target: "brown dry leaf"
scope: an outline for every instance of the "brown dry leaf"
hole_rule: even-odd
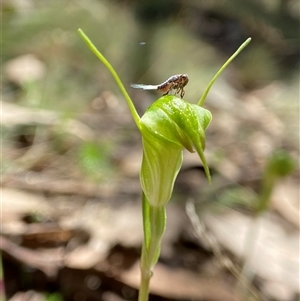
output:
[[[255,221],[249,217],[229,209],[221,214],[214,214],[208,213],[203,217],[208,228],[222,245],[238,257],[245,259],[247,238],[254,240],[254,248],[250,255],[249,262],[250,269],[266,281],[270,281],[273,283],[277,283],[284,287],[289,291],[296,293],[300,293],[299,286],[299,235],[298,231],[288,233],[272,215],[265,215]],[[251,238],[247,236],[251,232],[250,227],[256,227],[255,237]],[[276,297],[276,290],[271,298],[282,301]]]
[[[288,179],[284,179],[279,182],[276,186],[273,193],[272,202],[272,206],[283,216],[291,223],[295,225],[296,227],[300,228],[300,200],[299,183],[294,180],[290,178]]]
[[[173,298],[179,300],[196,300],[219,301],[236,301],[241,300],[234,294],[233,290],[226,285],[219,279],[213,279],[202,277],[198,274],[182,269],[171,269],[159,263],[155,267],[153,277],[151,278],[150,289],[151,293],[166,297],[167,298]],[[139,263],[137,263],[129,270],[123,271],[118,278],[126,284],[136,288],[139,287],[140,276]]]
[[[5,63],[4,69],[4,73],[9,80],[16,84],[21,85],[27,82],[30,82],[38,80],[44,77],[46,73],[46,68],[43,62],[42,62],[33,55],[31,54],[26,54],[10,60]]]
[[[2,198],[1,219],[2,223],[8,223],[12,220],[7,218],[15,215],[18,219],[23,215],[31,213],[38,213],[48,215],[52,213],[53,209],[45,199],[44,197],[38,194],[34,194],[23,191],[1,187]]]
[[[51,249],[38,250],[38,251],[28,249],[20,246],[10,241],[4,237],[0,237],[0,243],[1,251],[5,252],[16,260],[30,267],[36,268],[42,271],[50,277],[54,277],[62,266],[63,260],[63,251],[61,248]]]
[[[60,223],[63,228],[75,228],[79,226],[87,231],[91,236],[87,245],[78,247],[66,255],[66,265],[73,268],[89,268],[95,264],[104,260],[107,256],[111,248],[117,244],[120,244],[127,247],[136,246],[140,246],[142,241],[142,228],[141,209],[139,205],[135,203],[126,203],[118,206],[114,206],[110,204],[103,204],[96,202],[88,202],[83,206],[79,206],[75,204],[71,204],[67,215],[61,217]]]
[[[95,264],[104,260],[112,247],[119,244],[127,248],[141,248],[143,238],[142,225],[142,215],[140,202],[133,202],[127,203],[117,206],[92,202],[88,202],[84,207],[80,206],[69,212],[67,216],[62,217],[60,223],[63,228],[73,228],[79,226],[92,235],[87,246],[82,246],[70,252],[66,257],[66,266],[74,268],[88,268]],[[182,226],[182,214],[185,212],[176,206],[169,205],[167,209],[168,215],[167,226],[163,242],[162,254],[169,255],[173,250],[172,245],[180,233]]]
[[[9,301],[45,301],[45,298],[43,294],[41,293],[36,292],[32,290],[25,292],[19,292],[17,293],[8,300]]]
[[[88,269],[93,267],[100,261],[106,260],[105,259],[110,248],[110,245],[108,244],[103,243],[102,247],[102,251],[98,244],[98,247],[94,247],[90,244],[80,246],[73,250],[67,253],[64,258],[64,262],[65,266],[70,267],[68,268],[83,269]]]
[[[42,109],[30,108],[23,107],[18,105],[1,101],[0,105],[2,109],[1,114],[0,122],[3,126],[10,127],[14,127],[20,125],[28,124],[47,125],[51,126],[54,125],[63,125],[63,127],[68,133],[76,136],[84,140],[91,140],[95,138],[94,133],[88,126],[79,121],[72,119],[65,120],[61,119],[58,113],[51,111]]]
[[[103,294],[102,297],[103,301],[125,301],[125,299],[121,298],[119,298],[121,297],[111,292],[107,292]]]

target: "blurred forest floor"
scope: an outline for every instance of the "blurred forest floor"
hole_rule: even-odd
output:
[[[205,107],[212,112],[213,119],[207,131],[206,156],[212,172],[212,185],[207,184],[198,155],[185,152],[183,168],[176,182],[174,195],[168,206],[168,220],[159,262],[152,278],[150,301],[201,301],[237,301],[242,300],[294,301],[299,299],[299,78],[300,27],[299,3],[295,1],[240,1],[150,1],[71,1],[3,0],[2,5],[2,67],[1,168],[1,244],[4,279],[3,300],[17,301],[34,300],[114,301],[137,300],[139,280],[139,258],[142,241],[141,196],[139,173],[142,155],[141,140],[122,95],[108,71],[89,50],[77,34],[77,28],[82,28],[118,72],[141,115],[160,94],[129,89],[131,83],[158,84],[174,74],[187,73],[190,78],[184,98],[196,104],[210,80],[230,55],[251,35],[253,41],[226,70],[210,91]],[[278,149],[294,159],[294,173],[277,181],[268,210],[257,218],[253,212],[260,196],[267,162],[271,155]]]

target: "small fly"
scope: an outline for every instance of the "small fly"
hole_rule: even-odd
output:
[[[154,85],[134,84],[129,85],[133,88],[141,89],[146,90],[157,90],[165,94],[162,95],[167,95],[170,91],[175,90],[175,95],[179,93],[182,99],[185,94],[184,88],[187,84],[189,80],[189,79],[187,74],[178,74],[172,76],[162,83],[158,85]]]

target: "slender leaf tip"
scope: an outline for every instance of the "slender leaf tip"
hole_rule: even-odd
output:
[[[117,73],[110,63],[96,47],[86,35],[83,31],[83,30],[79,28],[78,33],[80,36],[90,49],[106,67],[113,77],[115,81],[120,89],[127,103],[137,127],[140,128],[139,122],[140,118],[130,97],[122,82]]]
[[[219,76],[225,69],[233,60],[251,41],[252,40],[250,36],[235,52],[222,66],[209,83],[205,91],[202,96],[198,102],[198,105],[202,107],[209,92],[209,91],[216,80]]]

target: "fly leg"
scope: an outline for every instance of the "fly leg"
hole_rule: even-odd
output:
[[[183,98],[185,94],[185,92],[182,86],[181,88],[180,91],[181,89],[180,97]]]
[[[180,92],[180,97],[183,98],[185,94],[185,92],[182,86],[178,85],[176,88],[175,94],[179,94]]]

